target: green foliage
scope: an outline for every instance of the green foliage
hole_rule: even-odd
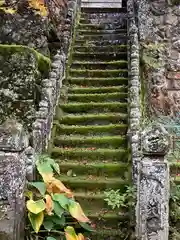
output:
[[[104,192],[105,196],[105,199],[104,199],[111,208],[112,206],[112,209],[124,207],[129,208],[129,207],[133,207],[135,204],[135,187],[127,186],[126,187],[126,191],[123,193],[121,193],[119,189],[117,190],[113,190],[113,189]]]
[[[28,199],[26,203],[28,214],[28,218],[32,228],[33,228],[32,234],[38,239],[39,235],[38,235],[41,231],[46,232],[49,240],[55,240],[57,239],[48,235],[55,232],[56,232],[56,236],[64,235],[67,240],[85,240],[82,234],[76,235],[74,228],[71,227],[71,223],[68,222],[67,219],[72,218],[73,223],[82,227],[90,231],[94,231],[90,224],[90,220],[87,218],[78,202],[76,202],[70,189],[66,188],[62,182],[58,178],[54,177],[54,173],[58,177],[60,173],[59,165],[52,159],[46,155],[39,156],[36,162],[36,167],[43,181],[29,183],[29,187],[35,191],[27,191],[26,196]],[[72,231],[73,233],[73,237],[68,232],[70,226]]]
[[[176,184],[172,181],[171,183],[170,198],[170,239],[173,240],[180,240],[179,222],[180,220],[180,185]]]

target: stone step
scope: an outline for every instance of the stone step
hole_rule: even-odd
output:
[[[128,84],[128,78],[126,77],[115,77],[99,78],[81,77],[68,77],[67,80],[69,84],[73,84],[69,86],[71,86],[78,85],[83,87],[81,88],[92,87],[107,87],[123,85],[127,86]]]
[[[123,192],[123,190],[128,183],[128,181],[126,180],[121,179],[120,177],[116,178],[97,177],[87,176],[69,177],[66,175],[61,174],[60,176],[60,180],[64,183],[66,187],[71,189],[73,191],[80,191],[84,189],[85,189],[88,191],[92,190],[95,191],[101,189],[101,191],[104,191],[108,189],[122,189]],[[91,211],[90,209],[89,212]]]
[[[89,78],[93,77],[96,78],[106,77],[104,78],[111,77],[113,78],[118,77],[128,77],[128,70],[126,69],[117,69],[105,70],[97,69],[93,70],[89,69],[82,69],[78,68],[80,69],[70,69],[69,71],[69,75],[72,77],[85,77]]]
[[[56,119],[59,119],[61,122],[61,124],[71,125],[78,124],[78,125],[80,124],[84,126],[95,125],[100,124],[98,125],[116,124],[126,124],[128,115],[127,114],[119,113],[112,113],[105,112],[107,113],[86,114],[69,114],[57,116],[56,115]]]
[[[122,8],[114,8],[116,9],[112,8],[85,8],[81,7],[81,14],[100,14],[98,13],[103,14],[101,13],[105,14],[103,13],[110,14],[116,14],[125,13],[127,12],[127,8],[124,3],[123,5],[122,3]]]
[[[94,94],[96,93],[88,94],[68,94],[68,100],[71,102],[89,102],[112,102],[116,101],[123,102],[127,102],[127,93],[119,92],[115,92],[113,93],[104,93]]]
[[[88,103],[74,102],[73,103],[69,102],[66,104],[61,104],[60,102],[59,106],[63,112],[70,113],[96,113],[100,112],[103,113],[110,112],[114,112],[119,113],[117,112],[126,113],[127,111],[127,103],[113,102],[98,103],[92,102]]]
[[[91,31],[90,30],[94,31],[103,30],[117,30],[115,31],[119,30],[119,31],[123,29],[126,31],[127,31],[127,27],[126,25],[128,24],[122,24],[122,22],[112,23],[114,24],[110,23],[105,23],[101,22],[97,24],[87,23],[79,23],[78,27],[78,31],[81,30],[87,30]]]
[[[59,163],[60,169],[62,174],[65,174],[69,176],[79,176],[86,175],[110,177],[118,177],[121,175],[124,179],[127,171],[128,171],[129,165],[129,164],[121,162],[98,161],[92,162],[87,161],[83,161],[83,163],[79,161],[68,162],[66,161],[57,160],[58,165]]]
[[[101,47],[105,46],[106,47],[110,45],[113,47],[119,45],[127,45],[127,39],[123,39],[111,40],[98,40],[100,41],[94,40],[89,40],[83,41],[85,40],[79,40],[75,39],[75,43],[74,46],[78,45],[79,47],[79,45],[84,47],[88,46],[86,47],[92,46],[92,47],[94,46]],[[109,57],[109,59],[113,60],[111,58],[111,54]]]
[[[98,46],[97,44],[93,44],[89,45],[91,44],[85,45],[84,43],[84,47],[81,43],[81,45],[76,45],[73,47],[73,51],[76,52],[81,52],[90,53],[88,52],[93,53],[91,52],[96,53],[98,52],[99,53],[103,52],[107,54],[108,52],[111,56],[112,51],[114,53],[119,53],[119,52],[128,54],[127,53],[127,47],[129,46],[125,45],[110,45],[100,46],[102,45]]]
[[[87,2],[83,1],[82,3],[81,1],[81,8],[94,8],[92,9],[97,8],[101,8],[99,9],[106,8],[113,8],[111,9],[121,8],[122,6],[122,4],[117,2],[118,3],[107,2],[109,3],[103,2],[105,3],[101,2]],[[101,0],[97,0],[99,1]]]
[[[121,60],[117,61],[109,61],[105,62],[101,61],[73,61],[71,65],[71,69],[88,69],[92,70],[95,69],[99,69],[104,70],[102,69],[109,70],[107,69],[111,70],[119,68],[122,69],[127,69],[128,67],[128,62],[125,60]]]
[[[116,29],[93,29],[95,30],[91,29],[79,29],[75,32],[79,35],[77,36],[85,36],[90,35],[95,36],[99,35],[104,37],[104,35],[115,34],[122,34],[122,36],[127,35],[127,30],[123,28],[120,28]]]
[[[65,148],[53,147],[52,152],[51,151],[52,157],[53,157],[57,159],[58,158],[69,161],[72,160],[84,161],[84,160],[88,161],[99,160],[109,160],[110,158],[110,161],[122,161],[127,162],[127,150],[122,148],[116,149],[98,148],[93,150],[88,148]]]
[[[61,124],[57,121],[53,124],[56,125],[56,131],[57,135],[64,134],[69,135],[73,134],[77,134],[85,136],[89,136],[94,135],[92,136],[100,135],[104,136],[115,135],[120,135],[118,136],[124,135],[127,133],[127,129],[128,125],[126,124],[118,124],[100,125],[90,125],[86,126],[80,125],[70,125]]]
[[[75,51],[73,52],[72,53],[72,58],[75,60],[79,61],[83,59],[85,61],[105,61],[111,59],[112,61],[119,60],[127,60],[127,52],[118,52],[114,51],[110,52],[107,51],[103,52],[81,52]]]
[[[111,41],[112,39],[112,41],[120,39],[127,40],[127,35],[126,31],[125,33],[121,33],[111,32],[113,33],[108,32],[107,34],[102,33],[92,34],[82,34],[77,32],[76,35],[76,39],[79,40],[83,40],[85,41],[90,40],[94,40],[98,41],[107,40]]]
[[[92,9],[87,9],[81,12],[80,17],[80,22],[81,20],[82,19],[93,20],[94,22],[105,21],[108,23],[112,23],[113,24],[117,22],[123,21],[126,17],[127,19],[127,9],[125,8],[121,8],[123,9],[117,9],[117,11],[113,11],[112,9],[97,9],[97,11],[93,12]]]
[[[102,87],[103,86],[99,87],[94,87],[80,86],[76,85],[74,86],[69,86],[68,89],[68,93],[71,94],[104,94],[123,93],[127,93],[128,91],[127,86],[123,85],[116,86]]]
[[[102,148],[112,148],[117,149],[120,147],[126,147],[127,145],[127,140],[125,137],[121,136],[91,136],[73,135],[70,136],[66,135],[62,135],[58,136],[55,136],[54,141],[54,145],[58,147],[62,147],[65,148],[70,146],[73,147],[77,147],[75,146],[82,147],[91,149]]]

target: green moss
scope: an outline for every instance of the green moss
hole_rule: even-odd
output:
[[[96,121],[100,121],[102,125],[103,123],[103,121],[107,123],[119,123],[127,122],[127,118],[128,116],[127,114],[117,113],[101,113],[97,114],[79,114],[75,115],[73,114],[69,114],[64,116],[60,119],[62,124],[92,124]]]
[[[121,174],[121,177],[124,177],[124,173],[128,170],[128,165],[127,163],[119,162],[113,162],[115,163],[108,162],[104,162],[104,163],[96,161],[94,162],[89,162],[82,164],[81,162],[77,161],[73,161],[73,163],[65,161],[59,161],[59,165],[62,173],[66,174],[71,169],[73,174],[74,172],[77,176],[82,175],[102,176],[113,177],[119,177]]]
[[[69,84],[73,84],[80,85],[85,87],[90,86],[97,86],[101,87],[102,86],[112,86],[127,85],[128,83],[128,78],[122,77],[114,77],[100,78],[94,77],[96,78],[84,77],[69,77],[67,80]]]
[[[127,93],[123,93],[119,92],[120,93],[109,93],[93,94],[70,94],[68,95],[68,99],[69,101],[86,102],[102,102],[102,101],[106,102],[108,98],[108,101],[121,101],[125,102],[127,98]]]
[[[100,87],[83,87],[85,88],[79,87],[75,85],[76,86],[72,86],[68,88],[68,91],[71,95],[71,93],[76,94],[96,94],[98,93],[103,94],[107,93],[108,94],[112,93],[116,93],[120,92],[125,93],[127,92],[127,87],[122,85],[120,86],[115,86],[103,87],[103,86],[99,88]]]
[[[127,160],[127,150],[125,149],[107,149],[102,148],[94,150],[89,149],[85,148],[62,148],[54,147],[52,150],[52,155],[54,158],[69,159],[67,160],[71,159],[76,160],[76,159],[80,161],[85,160],[106,160],[110,159],[113,161],[121,161],[119,160],[126,162]]]
[[[56,121],[57,133],[58,134],[82,134],[86,136],[87,135],[96,135],[101,134],[99,135],[108,134],[110,135],[113,134],[121,135],[126,134],[128,125],[126,124],[118,124],[100,125],[91,125],[87,126],[79,125],[66,125],[60,124],[57,122]]]
[[[60,179],[64,184],[72,189],[86,189],[88,185],[88,189],[91,190],[99,189],[104,190],[109,188],[118,189],[125,188],[125,184],[126,185],[129,183],[126,181],[121,179],[120,177],[116,178],[111,178],[99,177],[89,178],[89,176],[85,176],[69,177],[65,175],[62,174],[60,178]]]
[[[111,70],[113,69],[103,70],[99,69],[93,70],[87,69],[83,70],[85,69],[71,69],[69,73],[72,77],[127,77],[128,73],[128,70],[126,69],[115,69]]]
[[[95,102],[87,103],[80,103],[78,102],[76,103],[60,104],[59,107],[64,111],[67,113],[79,113],[100,112],[98,111],[105,112],[109,112],[107,111],[116,112],[127,112],[127,103],[114,102],[94,103]]]
[[[51,64],[51,60],[47,57],[38,52],[34,49],[27,46],[19,45],[10,45],[0,44],[0,54],[4,55],[5,57],[8,54],[21,53],[25,53],[29,54],[30,53],[34,55],[37,60],[38,64],[38,68],[40,72],[45,73],[50,69]]]
[[[111,148],[119,148],[121,145],[121,147],[126,146],[126,138],[121,136],[93,136],[87,137],[89,136],[84,137],[80,136],[75,136],[77,135],[71,136],[62,135],[60,136],[56,136],[54,140],[54,144],[57,146],[62,146],[67,147],[69,146],[74,147],[78,146],[79,147],[97,147],[95,148],[101,147],[106,148],[104,147]]]

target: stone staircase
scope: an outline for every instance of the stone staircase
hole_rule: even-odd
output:
[[[67,75],[62,89],[54,123],[50,148],[51,156],[59,162],[61,173],[61,180],[74,191],[76,199],[79,201],[88,217],[97,224],[97,231],[90,239],[104,240],[129,239],[128,234],[128,227],[129,217],[128,213],[120,209],[113,210],[108,206],[104,200],[104,191],[110,189],[120,189],[122,192],[129,183],[127,176],[129,167],[127,141],[126,137],[127,127],[127,96],[128,74],[127,51],[127,34],[126,7],[118,9],[97,9],[82,8],[78,22],[75,31],[75,36],[72,45],[69,58],[69,64],[67,68]]]

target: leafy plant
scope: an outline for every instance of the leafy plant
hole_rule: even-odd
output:
[[[36,168],[42,179],[42,181],[34,182],[29,182],[29,188],[34,189],[34,191],[27,191],[26,195],[28,199],[26,203],[28,214],[28,218],[34,231],[36,235],[43,229],[42,232],[46,231],[48,236],[47,240],[55,240],[55,238],[49,236],[49,234],[55,232],[59,235],[65,235],[66,240],[84,240],[83,236],[80,232],[77,236],[73,227],[78,225],[90,231],[95,231],[91,226],[91,222],[84,213],[79,203],[75,201],[72,191],[66,187],[59,179],[60,171],[58,164],[54,162],[54,160],[45,155],[40,156],[36,162]],[[65,221],[69,218],[69,217],[73,219],[71,223]],[[56,173],[57,179],[55,176]]]
[[[105,199],[104,199],[111,208],[112,206],[112,209],[123,207],[131,207],[135,205],[135,187],[127,186],[126,187],[126,191],[123,193],[121,193],[119,189],[117,190],[112,190],[106,191],[104,192],[105,196]]]

